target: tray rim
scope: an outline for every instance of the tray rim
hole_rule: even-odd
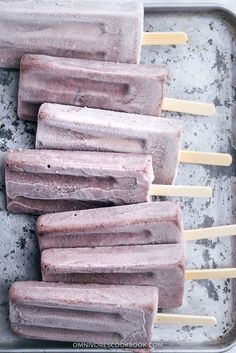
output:
[[[234,19],[236,21],[236,2],[233,0],[216,0],[212,1],[196,0],[170,0],[172,1],[164,0],[141,0],[144,4],[145,11],[156,11],[156,10],[165,12],[168,11],[185,11],[194,10],[198,11],[211,10],[219,10],[227,13],[231,15]]]
[[[219,11],[224,13],[230,15],[236,30],[236,0],[215,0],[213,1],[197,0],[141,0],[143,3],[145,12],[156,12],[157,10],[163,12],[171,12],[173,11],[178,12],[182,11],[186,12],[191,11]],[[102,350],[92,349],[64,348],[2,348],[0,342],[0,353],[73,353],[77,352],[84,353],[96,353],[103,352]],[[199,353],[203,352],[210,353],[222,353],[228,351],[233,353],[233,350],[236,345],[236,334],[235,337],[231,343],[223,345],[221,345],[221,348],[217,348],[217,343],[214,342],[214,347],[205,349],[205,348],[184,348],[179,347],[168,349],[160,349],[161,352],[170,353]],[[123,353],[123,350],[107,350],[107,352],[116,353]],[[230,336],[233,338],[232,333]],[[152,352],[155,353],[156,349]],[[236,325],[234,329],[236,331]]]

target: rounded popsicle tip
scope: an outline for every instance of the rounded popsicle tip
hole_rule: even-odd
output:
[[[217,325],[217,321],[216,317],[212,316],[199,316],[195,318],[194,319],[194,315],[193,318],[192,322],[189,323],[189,325],[202,326],[208,326],[210,327],[215,326]]]
[[[173,40],[172,43],[168,43],[173,45],[186,44],[188,41],[188,36],[186,32],[169,32],[169,37],[171,38],[172,36]]]
[[[207,318],[208,322],[208,326],[216,326],[217,325],[217,321],[216,317],[212,316],[210,316]]]
[[[232,163],[232,156],[229,154],[225,154],[223,158],[222,164],[223,163],[225,163],[221,165],[225,166],[230,166]]]
[[[189,195],[187,192],[186,196],[200,198],[211,198],[212,196],[212,188],[210,187],[192,186],[190,187],[189,188]],[[187,189],[186,192],[188,191]]]
[[[211,117],[215,115],[216,113],[216,108],[214,104],[208,104],[207,111],[208,115],[207,113],[207,116]]]
[[[187,33],[183,32],[178,32],[181,34],[182,40],[182,44],[186,44],[188,41],[188,37]]]
[[[213,197],[212,196],[212,188],[210,187],[202,187],[202,197],[209,198]],[[201,197],[200,195],[199,197]]]

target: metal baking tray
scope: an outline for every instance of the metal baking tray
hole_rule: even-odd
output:
[[[165,92],[166,96],[180,98],[214,102],[217,107],[217,115],[213,118],[198,117],[176,114],[162,114],[185,121],[184,148],[195,150],[229,152],[234,156],[235,152],[232,146],[236,146],[235,103],[236,98],[235,41],[236,17],[236,0],[194,1],[190,0],[180,1],[150,1],[145,2],[145,31],[162,31],[183,30],[189,34],[189,42],[186,46],[154,47],[145,47],[142,51],[142,62],[168,65],[170,79]],[[35,232],[35,217],[9,214],[5,208],[4,174],[3,161],[5,151],[10,148],[34,148],[35,124],[22,122],[16,116],[18,80],[18,71],[0,70],[0,231],[0,352],[83,352],[82,349],[74,348],[72,343],[67,344],[55,342],[23,340],[13,335],[9,329],[8,308],[8,290],[10,283],[16,280],[40,280],[39,252]],[[218,318],[218,326],[211,328],[167,326],[156,327],[154,331],[155,351],[176,352],[224,352],[235,345],[236,295],[234,280],[200,281],[186,282],[184,303],[181,308],[167,311],[174,313],[214,315]],[[177,183],[208,185],[214,189],[212,200],[181,199],[180,203],[183,209],[185,229],[236,223],[236,218],[236,174],[235,165],[229,168],[222,168],[192,165],[180,165]],[[209,268],[235,266],[236,239],[233,237],[198,241],[187,244],[187,268]]]

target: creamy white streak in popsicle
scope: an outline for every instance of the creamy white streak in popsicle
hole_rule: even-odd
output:
[[[132,113],[160,116],[163,98],[163,87],[166,80],[167,72],[166,68],[155,65],[141,64],[139,65],[109,62],[73,59],[53,57],[41,55],[24,55],[21,61],[18,106],[18,114],[20,118],[28,120],[36,120],[39,108],[42,103],[55,103],[78,106],[84,106],[101,109],[127,112]]]
[[[41,258],[41,267],[43,280],[47,282],[55,282],[78,283],[84,284],[91,283],[110,285],[139,285],[157,287],[159,291],[159,306],[162,308],[176,307],[181,306],[182,302],[184,286],[185,258],[184,242],[176,244],[156,245],[120,246],[88,248],[55,249],[43,250]]]
[[[88,59],[130,63],[139,63],[142,39],[143,37],[143,5],[141,1],[137,0],[115,0],[111,1],[107,0],[72,0],[68,1],[46,0],[23,0],[19,1],[0,1],[0,67],[11,68],[18,68],[23,54],[42,54],[74,58]]]
[[[70,151],[30,150],[16,150],[7,152],[5,164],[6,168],[5,176],[6,180],[7,207],[9,211],[17,213],[33,213],[38,214],[98,207],[145,202],[149,200],[149,188],[153,180],[152,159],[150,155],[135,154]]]
[[[132,114],[94,109],[84,108],[46,103],[41,106],[38,115],[38,123],[36,139],[36,148],[41,149],[76,150],[112,152],[137,153],[152,154],[153,165],[153,169],[155,177],[154,181],[158,184],[173,184],[177,173],[182,137],[183,123],[176,120],[158,118],[150,116],[143,116],[136,114]]]
[[[12,331],[16,334],[27,338],[36,339],[91,343],[100,344],[132,345],[136,347],[140,345],[145,348],[149,348],[151,344],[153,327],[156,314],[158,307],[158,289],[151,287],[125,286],[83,285],[77,285],[36,282],[14,282],[10,289],[10,318]]]
[[[175,202],[151,202],[132,205],[120,206],[87,210],[50,214],[40,216],[37,221],[37,231],[40,249],[41,251],[52,248],[67,248],[90,247],[104,247],[125,245],[158,244],[165,244],[178,243],[183,241],[183,235],[182,214],[180,208]]]

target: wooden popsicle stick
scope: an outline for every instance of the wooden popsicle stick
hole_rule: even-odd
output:
[[[202,239],[215,237],[219,237],[232,236],[236,235],[236,225],[234,224],[235,225],[230,225],[214,227],[200,229],[196,229],[186,230],[183,232],[185,241],[189,241]]]
[[[210,198],[212,195],[212,190],[210,187],[192,186],[171,185],[156,185],[154,184],[150,186],[149,192],[149,196],[162,196],[183,197],[187,197],[206,198]]]
[[[213,316],[203,316],[191,315],[167,314],[159,313],[156,315],[155,322],[157,324],[170,324],[184,326],[188,325],[193,326],[214,326],[218,323],[217,322],[216,318]]]
[[[190,270],[186,270],[185,273],[185,280],[192,280],[211,279],[221,279],[236,278],[236,268],[221,268],[219,269],[204,269]]]
[[[191,151],[185,150],[180,152],[180,162],[184,163],[209,165],[222,166],[230,166],[232,163],[232,157],[230,154],[218,153],[205,152]]]
[[[188,40],[188,35],[184,32],[144,32],[143,34],[143,38],[142,45],[171,45],[186,44]]]
[[[212,116],[215,114],[216,110],[214,105],[209,103],[204,103],[185,100],[176,99],[168,98],[164,98],[163,100],[162,109],[164,110],[183,113],[206,116]]]

